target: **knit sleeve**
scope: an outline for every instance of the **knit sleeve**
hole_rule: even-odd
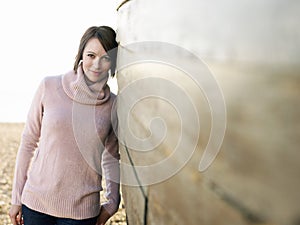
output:
[[[102,156],[102,166],[104,171],[104,175],[106,182],[106,191],[105,195],[107,199],[107,202],[103,203],[102,205],[107,211],[110,215],[112,215],[116,212],[117,212],[120,202],[120,190],[119,192],[120,186],[120,168],[119,161],[120,157],[119,153],[118,142],[117,138],[113,130],[112,130],[106,140],[105,145],[105,149]]]
[[[42,118],[43,114],[43,103],[42,103],[44,92],[44,79],[40,84],[35,94],[30,107],[24,129],[22,135],[20,144],[17,155],[15,169],[14,177],[11,203],[15,205],[21,205],[21,197],[24,186],[27,179],[27,173],[29,169],[31,161],[33,157],[35,149],[37,148],[40,135]]]

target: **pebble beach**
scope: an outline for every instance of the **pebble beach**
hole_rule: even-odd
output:
[[[0,225],[9,225],[11,224],[8,212],[10,208],[10,204],[12,185],[15,163],[16,156],[24,124],[20,123],[0,123]],[[126,217],[123,199],[122,200],[118,212],[105,224],[110,225],[126,225]],[[101,192],[102,199],[104,199],[103,194],[105,193]]]

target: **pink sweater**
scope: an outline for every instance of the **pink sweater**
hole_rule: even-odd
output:
[[[46,77],[41,83],[34,97],[25,126],[17,156],[12,195],[12,204],[19,205],[24,204],[34,210],[58,217],[82,219],[98,216],[100,208],[100,197],[102,174],[103,169],[107,187],[106,196],[107,200],[103,205],[110,214],[116,213],[120,201],[119,186],[119,161],[118,142],[113,129],[113,123],[111,119],[113,102],[115,98],[106,83],[107,79],[87,87],[81,67],[79,67],[76,75],[73,71],[61,76]]]

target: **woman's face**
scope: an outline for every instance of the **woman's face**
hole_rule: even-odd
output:
[[[107,78],[109,69],[110,69],[111,65],[111,60],[100,42],[97,38],[91,38],[87,43],[83,52],[83,63],[82,65],[84,73],[89,82],[89,83],[93,83],[98,82],[105,78]]]

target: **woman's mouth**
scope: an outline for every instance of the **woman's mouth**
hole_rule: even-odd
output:
[[[94,71],[90,70],[93,74],[98,76],[99,75],[101,74],[100,71]]]

